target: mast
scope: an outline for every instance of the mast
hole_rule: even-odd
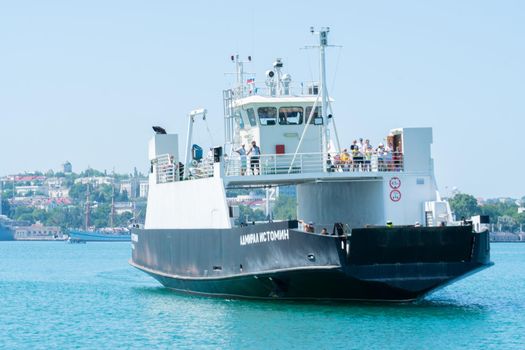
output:
[[[328,160],[328,107],[329,103],[328,90],[328,86],[326,83],[326,48],[328,45],[328,34],[330,31],[330,27],[322,27],[317,33],[314,29],[314,27],[310,27],[310,33],[319,35],[319,46],[313,46],[319,48],[319,94],[321,98],[321,116],[323,119],[323,125],[321,129],[321,139],[322,141],[321,150],[323,154],[323,170],[324,172],[328,171],[326,166],[325,166]]]
[[[235,98],[240,98],[245,97],[246,93],[245,85],[245,74],[254,74],[252,73],[244,73],[244,63],[249,63],[252,59],[251,55],[247,57],[248,61],[242,61],[237,53],[230,57],[232,62],[235,63],[236,69],[235,75],[236,77]]]
[[[89,229],[90,223],[90,199],[89,201],[90,193],[90,189],[89,184],[88,182],[87,186],[85,210],[85,229],[86,231]]]
[[[112,194],[111,203],[110,222],[110,227],[112,228],[114,227],[115,209],[115,204],[114,200],[115,196],[115,190],[114,183],[112,183]]]
[[[322,116],[323,120],[322,131],[322,143],[323,165],[323,171],[327,173],[327,169],[326,165],[328,160],[328,137],[327,133],[328,127],[328,97],[329,99],[326,80],[325,48],[328,44],[327,36],[328,38],[329,27],[325,28],[321,28],[318,33],[319,37],[320,67],[320,77],[321,109]],[[312,33],[314,28],[311,28]]]
[[[244,97],[243,89],[244,81],[244,71],[243,62],[239,60],[239,55],[237,54],[235,55],[236,71],[236,75],[237,89],[239,94],[240,92],[240,97]]]

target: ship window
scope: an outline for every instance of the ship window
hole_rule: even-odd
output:
[[[323,123],[323,121],[321,113],[321,107],[316,107],[314,111],[314,113],[311,120],[310,119],[310,124],[318,125],[322,125]],[[312,107],[306,107],[306,110],[305,117],[307,121],[310,116],[310,114],[312,110]]]
[[[303,108],[301,107],[283,107],[279,108],[279,124],[282,125],[299,125],[303,123]]]
[[[241,114],[237,112],[236,114],[235,112],[235,118],[238,120],[240,129],[244,129],[245,125],[244,126],[244,121]]]
[[[254,112],[253,108],[248,108],[246,111],[248,118],[249,122],[252,127],[257,125],[255,116],[255,112]]]
[[[261,125],[275,125],[277,120],[277,109],[274,107],[261,107],[256,111],[258,111],[259,119]]]

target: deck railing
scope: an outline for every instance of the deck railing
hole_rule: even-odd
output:
[[[319,92],[319,83],[315,81],[307,81],[303,82],[290,82],[287,87],[284,86],[280,87],[276,85],[273,88],[263,83],[247,83],[232,90],[235,98],[240,98],[256,95],[261,96],[317,96]]]
[[[174,164],[172,155],[167,154],[159,155],[153,162],[156,168],[156,177],[157,183],[162,183],[171,182],[175,181],[175,176],[178,170],[177,164]]]
[[[351,157],[346,161],[344,157],[328,155],[324,158],[322,153],[305,153],[291,154],[264,154],[256,158],[247,157],[243,159],[237,154],[225,158],[223,162],[225,176],[258,176],[273,175],[318,173],[326,171],[331,173],[342,172],[364,173],[385,172],[399,172],[404,170],[403,157],[402,153],[392,152],[385,154],[374,154],[367,157]],[[214,172],[212,159],[206,159],[199,161],[192,161],[184,177],[184,168],[181,163],[174,163],[172,155],[166,154],[158,157],[152,162],[155,166],[157,183],[164,183],[176,181],[213,177]],[[326,164],[323,159],[327,159]]]
[[[235,176],[244,175],[248,176],[261,175],[290,174],[297,174],[323,172],[323,155],[320,153],[298,153],[294,158],[294,154],[266,154],[259,157],[258,163],[252,163],[250,156],[243,161],[240,156],[236,155],[230,158],[225,162],[226,176]],[[403,171],[403,155],[399,152],[391,152],[384,154],[374,154],[369,156],[355,157],[343,161],[344,157],[328,155],[325,167],[327,172],[396,172]]]
[[[184,180],[183,178],[187,180],[212,177],[213,175],[213,161],[206,159],[198,162],[194,161],[189,166],[185,178],[184,175],[184,166],[180,163],[174,162],[174,157],[169,154],[164,154],[158,156],[153,162],[156,169],[156,177],[157,183],[165,183]]]

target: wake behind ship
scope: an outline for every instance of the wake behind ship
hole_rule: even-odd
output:
[[[356,146],[350,154],[340,147],[331,100],[327,92],[324,66],[328,29],[318,31],[321,69],[319,82],[294,89],[290,75],[283,72],[283,62],[278,58],[266,75],[265,86],[257,86],[253,77],[247,78],[238,56],[231,56],[237,70],[237,86],[223,92],[224,103],[225,145],[214,149],[213,156],[203,158],[200,147],[191,144],[193,124],[208,113],[204,108],[190,112],[186,147],[181,159],[178,148],[178,136],[158,127],[149,145],[150,172],[148,201],[145,228],[133,230],[131,264],[151,275],[168,288],[182,292],[215,296],[264,299],[369,300],[406,301],[418,299],[438,288],[491,265],[488,232],[479,232],[478,226],[467,222],[455,222],[447,202],[441,199],[437,190],[431,154],[432,132],[430,128],[395,128],[386,135],[387,147],[368,152]],[[297,190],[297,216],[300,220],[260,223],[243,221],[237,205],[226,198],[226,191],[230,189],[272,188],[282,185],[295,185]]]

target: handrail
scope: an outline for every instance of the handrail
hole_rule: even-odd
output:
[[[278,88],[276,85],[273,89],[264,83],[246,83],[239,87],[232,89],[233,93],[236,98],[242,98],[252,96],[267,96],[271,97],[296,96],[317,96],[319,91],[319,82],[315,81],[305,81],[301,82],[290,82],[286,92],[278,93]]]
[[[325,159],[329,160],[325,163],[323,159],[323,153],[274,154],[264,154],[257,157],[248,157],[242,158],[237,153],[223,159],[224,176],[257,176],[316,173],[327,172],[327,173],[348,172],[356,173],[399,172],[404,171],[404,165],[403,154],[399,152],[386,152],[382,154],[371,154],[363,156],[350,156],[346,160],[346,156],[327,154]],[[161,183],[214,177],[213,159],[205,159],[199,162],[195,161],[189,165],[187,178],[182,177],[183,169],[178,164],[173,162],[173,156],[164,153],[152,161],[156,171],[156,182]]]
[[[177,171],[178,167],[173,161],[173,156],[169,154],[159,155],[152,163],[155,165],[156,173],[156,183],[164,183],[171,182],[175,181],[175,175]]]
[[[183,178],[184,169],[182,164],[173,162],[174,157],[169,154],[162,154],[152,161],[152,163],[155,167],[156,171],[156,183],[168,183],[176,181],[189,180],[212,177],[213,175],[213,161],[206,159],[189,165],[187,178]]]
[[[225,172],[226,176],[239,176],[243,175],[248,176],[286,174],[297,174],[323,172],[323,153],[297,153],[297,155],[289,153],[287,154],[264,154],[259,156],[258,160],[255,164],[251,162],[251,158],[247,156],[245,161],[238,155],[235,154],[226,161]],[[404,170],[403,154],[399,152],[386,152],[383,154],[371,154],[367,156],[349,156],[347,160],[339,155],[332,156],[332,154],[327,154],[326,170],[329,172],[399,172]]]

